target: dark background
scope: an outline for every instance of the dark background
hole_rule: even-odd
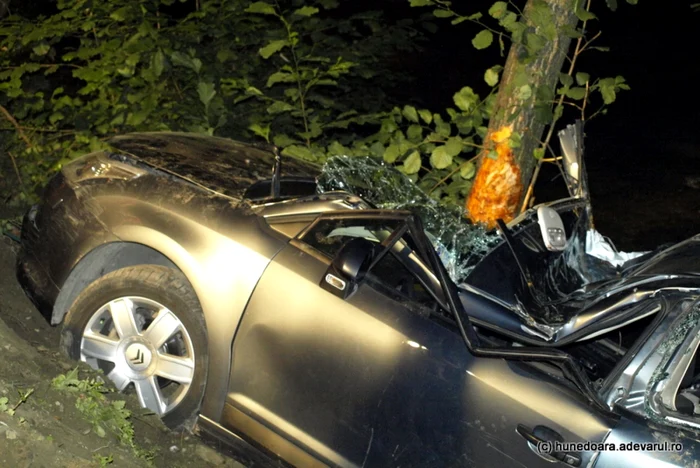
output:
[[[700,47],[700,12],[693,13],[690,0],[663,2],[641,0],[634,6],[620,0],[617,11],[611,12],[601,0],[593,0],[593,11],[600,18],[589,26],[592,32],[603,31],[595,45],[611,47],[609,52],[592,51],[580,56],[578,70],[590,73],[592,77],[624,75],[632,90],[618,93],[618,100],[609,107],[608,115],[599,115],[586,124],[586,161],[597,229],[614,240],[621,250],[646,250],[667,242],[679,241],[700,232],[700,67],[697,60]],[[495,46],[485,51],[476,51],[469,41],[476,31],[472,26],[449,26],[448,21],[442,21],[440,31],[417,58],[407,61],[417,78],[412,94],[436,109],[452,105],[452,94],[466,84],[483,94],[487,88],[483,81],[483,70],[502,61]],[[558,194],[563,184],[551,166],[543,171],[535,191],[536,201],[545,201]],[[491,2],[464,2],[469,12],[486,10]],[[565,114],[564,124],[572,121],[577,115]],[[458,10],[460,2],[452,2]]]
[[[667,242],[679,241],[700,232],[700,105],[698,52],[700,44],[700,12],[694,13],[689,5],[698,0],[674,0],[667,2],[640,0],[637,6],[618,0],[618,11],[610,11],[603,0],[593,0],[593,10],[599,19],[588,24],[590,33],[603,32],[596,45],[610,47],[610,52],[592,51],[580,56],[578,70],[590,73],[593,78],[621,75],[625,77],[632,90],[620,92],[606,115],[600,115],[586,124],[586,161],[597,229],[605,235],[610,236],[621,250],[646,250]],[[484,97],[489,88],[482,79],[485,69],[504,62],[496,43],[484,51],[476,51],[471,44],[471,39],[480,28],[467,22],[452,27],[448,20],[431,18],[439,28],[436,34],[426,34],[422,52],[398,54],[393,61],[394,68],[412,78],[412,82],[389,92],[397,103],[417,105],[437,111],[453,105],[452,94],[468,84]],[[430,8],[410,8],[408,0],[341,0],[340,7],[334,14],[347,14],[368,9],[382,9],[391,20],[429,15]],[[563,196],[563,183],[554,167],[545,164],[535,192],[536,203]],[[55,10],[55,4],[47,0],[28,0],[23,2],[10,2],[27,16],[46,15]],[[461,13],[486,12],[494,0],[454,0],[453,7]],[[193,8],[194,2],[176,3],[185,13]],[[565,113],[562,124],[571,123],[578,115]],[[516,0],[521,7],[526,0]]]

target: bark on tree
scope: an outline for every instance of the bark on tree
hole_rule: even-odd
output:
[[[545,125],[536,114],[536,106],[544,93],[553,96],[553,92],[543,93],[537,91],[544,89],[554,90],[572,39],[561,32],[565,26],[576,27],[577,19],[574,10],[574,0],[543,0],[552,12],[557,32],[554,40],[549,42],[533,57],[528,56],[526,46],[515,42],[510,48],[502,76],[493,115],[489,123],[485,147],[480,158],[479,168],[466,203],[466,208],[471,220],[493,227],[499,218],[508,221],[517,215],[537,162],[532,152],[539,147]],[[527,78],[527,84],[531,91],[531,96],[525,99],[519,90],[523,85],[523,73]],[[536,0],[528,0],[523,12],[525,18],[529,18]],[[510,136],[517,133],[522,137],[520,147],[513,149]],[[498,157],[485,157],[493,150],[497,151]],[[531,28],[536,27],[528,21],[527,25]]]

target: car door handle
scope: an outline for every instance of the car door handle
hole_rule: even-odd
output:
[[[522,424],[518,424],[516,430],[529,444],[530,448],[539,456],[551,461],[557,460],[572,466],[577,467],[581,465],[581,457],[578,453],[569,452],[555,451],[552,442],[564,442],[563,437],[555,431],[545,426],[535,426],[534,430]]]

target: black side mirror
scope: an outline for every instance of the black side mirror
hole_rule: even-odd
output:
[[[325,290],[343,299],[345,299],[353,293],[368,271],[376,252],[376,248],[374,243],[364,238],[354,238],[345,242],[336,255],[321,281],[320,286]]]

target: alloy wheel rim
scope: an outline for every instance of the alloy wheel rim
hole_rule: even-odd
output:
[[[135,296],[123,296],[110,301],[102,306],[89,319],[81,338],[80,359],[95,369],[102,369],[120,392],[134,387],[142,406],[161,416],[171,411],[180,403],[190,388],[195,368],[195,356],[191,339],[185,327],[173,312],[158,302],[147,298]]]

